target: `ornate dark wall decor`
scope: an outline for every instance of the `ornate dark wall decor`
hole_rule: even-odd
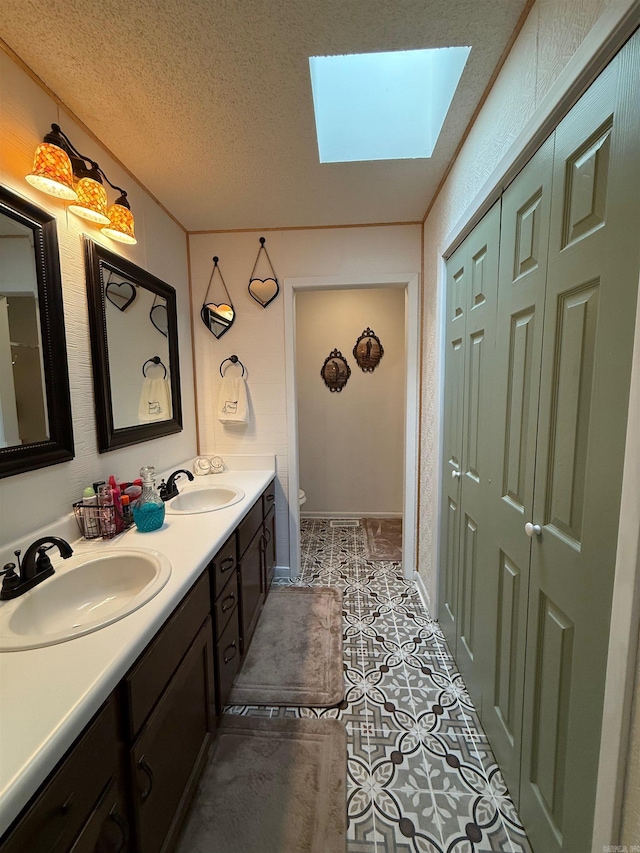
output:
[[[373,372],[378,365],[384,354],[384,350],[379,339],[371,329],[367,327],[358,339],[352,351],[357,363],[364,372]]]
[[[218,339],[229,330],[235,319],[235,311],[230,296],[218,265],[219,258],[214,255],[213,260],[214,264],[213,269],[205,296],[204,304],[201,309],[201,318],[208,329]],[[207,301],[209,292],[216,270],[217,269],[228,301],[217,303]]]
[[[253,270],[251,274],[248,289],[249,293],[264,309],[276,298],[279,292],[279,286],[276,274],[265,246],[265,238],[260,236],[259,240],[261,245],[257,255]],[[260,259],[260,255],[263,250],[267,258],[273,276],[262,279],[255,277],[256,268]]]
[[[330,390],[339,392],[343,389],[351,375],[351,370],[346,360],[338,350],[334,349],[326,359],[320,373],[325,383]]]

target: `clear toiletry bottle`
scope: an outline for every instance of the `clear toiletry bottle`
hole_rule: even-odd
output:
[[[165,510],[165,505],[155,487],[155,468],[151,466],[146,466],[141,469],[140,474],[143,481],[143,492],[133,505],[132,511],[135,524],[141,532],[149,532],[159,529],[164,522]]]

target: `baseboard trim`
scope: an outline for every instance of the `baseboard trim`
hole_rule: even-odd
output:
[[[348,519],[375,518],[402,518],[403,514],[400,512],[334,512],[309,511],[300,511],[300,519],[310,518],[308,519]]]
[[[275,566],[274,578],[279,580],[284,579],[290,579],[291,575],[291,571],[289,566]]]
[[[435,614],[433,612],[429,595],[423,580],[416,570],[414,573],[414,580],[421,600],[425,608],[432,617],[435,618]]]

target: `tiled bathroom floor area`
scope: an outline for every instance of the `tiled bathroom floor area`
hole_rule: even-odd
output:
[[[344,592],[344,664],[346,697],[338,709],[242,707],[227,708],[231,713],[290,716],[335,717],[344,720],[348,735],[348,853],[488,853],[531,853],[526,837],[462,680],[439,629],[422,604],[413,582],[403,580],[399,563],[369,561],[365,558],[363,529],[331,527],[327,519],[302,520],[301,544],[302,571],[295,585],[338,585]]]

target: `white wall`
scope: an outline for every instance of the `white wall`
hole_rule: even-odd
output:
[[[259,233],[233,232],[190,236],[195,351],[197,368],[197,388],[200,453],[275,453],[279,485],[277,491],[277,565],[289,566],[287,495],[288,487],[284,320],[284,300],[282,294],[265,310],[248,295],[247,286],[259,246]],[[366,275],[419,271],[421,259],[421,229],[419,225],[291,230],[265,232],[266,245],[280,283],[287,277]],[[252,412],[251,423],[245,427],[224,426],[215,419],[215,409],[220,383],[219,364],[232,353],[237,354],[247,369]],[[221,269],[237,313],[234,325],[220,340],[216,340],[201,321],[199,314],[211,273],[213,255],[219,256]],[[212,290],[210,297],[215,302],[219,294]]]
[[[404,323],[405,319],[405,290],[396,288],[356,290],[300,291],[296,296],[296,369],[298,416],[299,471],[300,484],[308,499],[301,511],[301,515],[401,515],[403,506],[405,361]],[[380,339],[385,354],[374,372],[362,372],[352,354],[356,341],[368,326]],[[324,362],[333,349],[340,350],[351,369],[351,375],[343,391],[331,392],[319,374]]]
[[[143,463],[164,469],[193,455],[196,443],[194,410],[186,242],[185,234],[123,170],[57,106],[50,96],[5,54],[0,51],[0,183],[57,217],[76,457],[72,461],[0,480],[0,549],[71,512],[72,502],[80,498],[86,485],[111,473],[123,478],[135,475]],[[181,433],[101,455],[97,451],[85,275],[81,239],[83,232],[172,285],[177,293],[184,428]],[[113,182],[127,188],[136,224],[137,246],[127,247],[102,237],[99,230],[66,211],[65,204],[30,187],[23,177],[31,171],[34,151],[52,122],[57,122],[81,151],[88,153],[98,161]]]

